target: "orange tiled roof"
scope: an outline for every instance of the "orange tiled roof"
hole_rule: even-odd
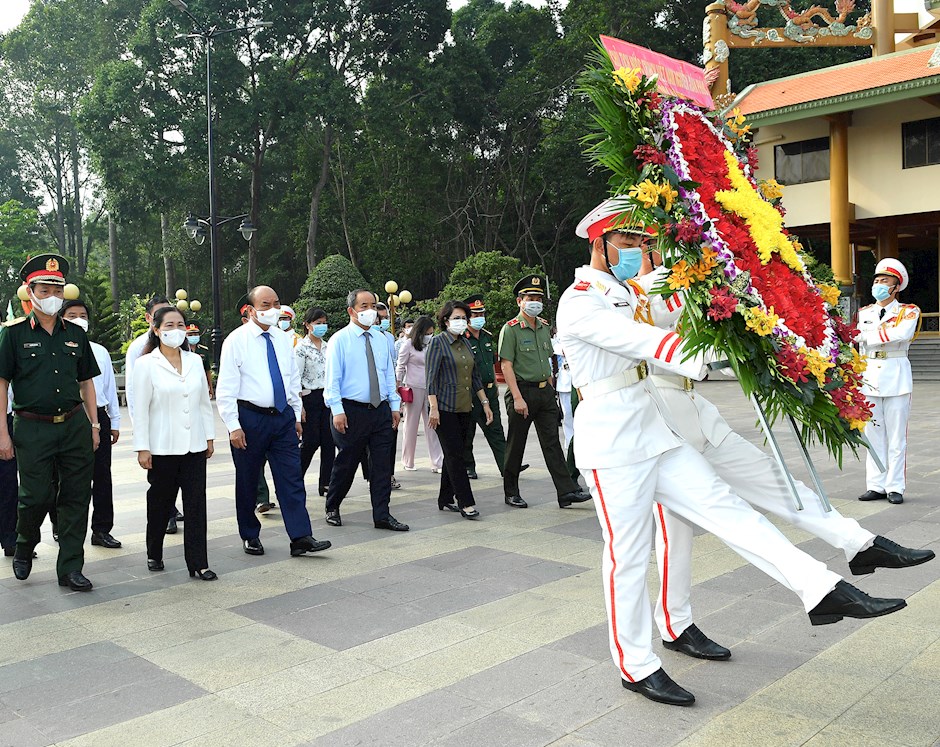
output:
[[[927,63],[937,46],[931,45],[926,47],[819,70],[758,84],[737,103],[743,113],[748,115],[859,92],[928,77],[940,76],[940,68],[928,67]]]

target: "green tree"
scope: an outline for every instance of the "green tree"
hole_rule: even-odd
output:
[[[90,318],[89,339],[100,344],[107,349],[109,353],[119,352],[123,339],[119,315],[113,311],[113,305],[108,278],[96,273],[88,273],[80,281],[81,299],[88,305]]]
[[[7,302],[11,300],[16,304],[15,291],[21,283],[19,273],[28,256],[36,254],[48,248],[42,230],[38,212],[35,208],[27,206],[17,200],[9,200],[0,205],[0,295],[0,310],[5,314]]]
[[[317,306],[322,308],[327,312],[329,328],[334,331],[348,324],[348,319],[346,299],[349,292],[357,288],[369,288],[367,281],[345,256],[335,254],[324,258],[307,278],[296,301],[291,306],[301,320],[308,309]]]

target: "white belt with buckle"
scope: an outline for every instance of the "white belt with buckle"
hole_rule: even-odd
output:
[[[868,354],[868,357],[872,359],[882,360],[892,358],[908,358],[908,353],[904,350],[891,351],[877,350],[879,351],[874,351]]]
[[[694,379],[673,374],[667,374],[657,373],[652,376],[653,381],[656,385],[661,387],[681,390],[689,392],[694,391]]]
[[[637,384],[648,376],[647,363],[643,362],[636,367],[626,370],[614,375],[577,388],[581,398],[593,398],[621,390]]]

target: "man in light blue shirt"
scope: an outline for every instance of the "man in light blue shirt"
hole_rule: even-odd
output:
[[[326,522],[333,526],[343,526],[339,507],[351,487],[355,472],[367,447],[372,455],[372,471],[370,477],[370,492],[375,527],[397,531],[408,531],[408,526],[394,519],[389,512],[392,452],[400,416],[401,400],[396,388],[394,365],[384,334],[371,328],[377,317],[375,294],[366,289],[356,289],[347,296],[347,306],[350,323],[332,336],[328,350],[324,402],[331,409],[334,441],[338,449],[326,500]]]

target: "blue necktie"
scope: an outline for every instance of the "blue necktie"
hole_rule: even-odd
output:
[[[262,335],[266,340],[268,365],[270,374],[272,380],[274,397],[274,407],[281,413],[287,405],[287,399],[282,377],[272,339],[269,332],[263,332]]]

